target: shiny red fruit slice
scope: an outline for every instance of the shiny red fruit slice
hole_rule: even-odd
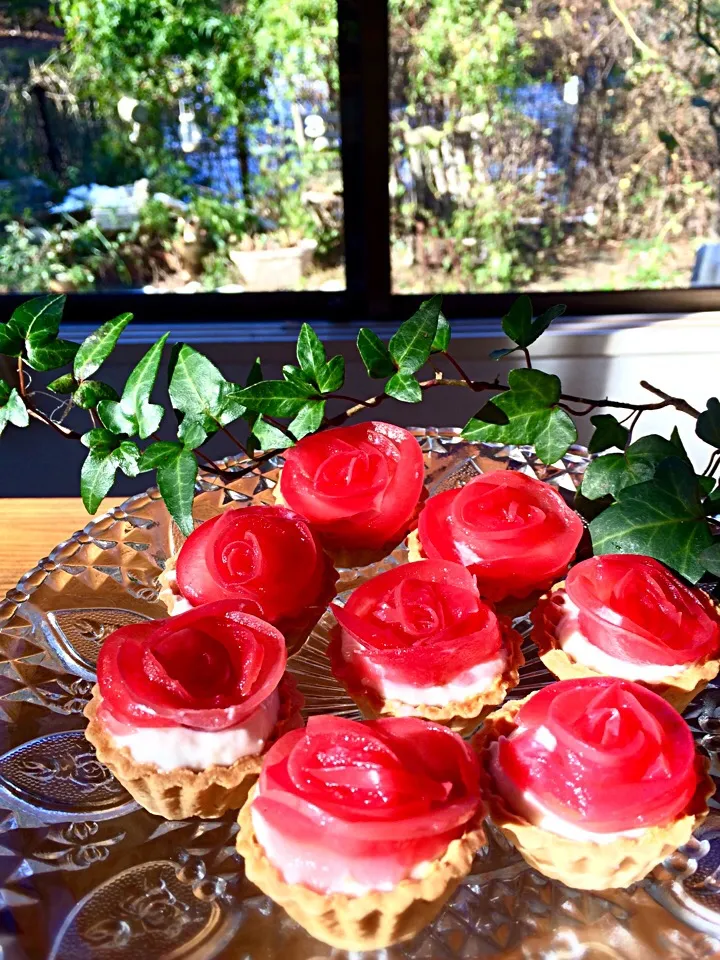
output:
[[[608,833],[670,823],[688,806],[697,786],[694,743],[689,728],[678,713],[662,698],[638,684],[613,678],[600,677],[555,682],[532,696],[516,715],[517,732],[499,739],[497,757],[506,793],[509,787],[518,802],[526,792],[559,818],[592,832]]]
[[[284,672],[287,656],[283,635],[269,624],[241,611],[234,601],[218,601],[164,620],[119,627],[103,644],[98,659],[97,677],[104,704],[116,721],[137,727],[184,726],[200,730],[222,730],[241,724],[252,715],[276,688]]]
[[[565,572],[577,549],[583,530],[581,519],[564,501],[559,493],[548,484],[515,471],[503,470],[479,476],[462,488],[441,493],[429,499],[419,515],[418,532],[423,554],[430,559],[446,559],[461,563],[476,575],[480,594],[497,602],[510,596],[523,597],[534,590],[547,587]]]
[[[603,555],[583,561],[568,571],[565,588],[568,597],[579,609],[577,616],[579,631],[593,644],[611,656],[641,664],[670,665],[689,663],[720,655],[720,620],[709,598],[699,589],[688,587],[658,561],[642,555]]]
[[[281,477],[281,493],[287,504],[306,518],[313,528],[330,547],[375,548],[404,536],[422,493],[424,472],[423,456],[417,440],[406,430],[386,423],[374,421],[328,430],[306,437],[288,451]]]
[[[425,560],[398,566],[367,581],[352,593],[345,606],[333,605],[332,609],[341,627],[343,649],[350,657],[352,669],[361,677],[369,677],[377,671],[390,680],[418,686],[442,685],[478,665],[498,657],[502,649],[502,635],[497,618],[491,607],[480,600],[474,576],[462,565],[442,560]]]

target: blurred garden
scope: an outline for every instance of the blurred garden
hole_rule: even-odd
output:
[[[392,162],[391,170],[393,285],[395,291],[608,290],[689,286],[698,248],[718,240],[718,190],[720,174],[720,3],[710,0],[426,0],[391,0],[390,43]]]
[[[243,4],[220,4],[212,0],[63,0],[48,4],[20,1],[0,12],[0,290],[25,292],[130,288],[154,291],[246,290],[342,288],[342,184],[340,175],[336,25],[333,0],[250,0]]]
[[[0,291],[37,292],[127,288],[146,291],[338,290],[344,288],[343,221],[336,7],[332,0],[17,0],[0,5]],[[601,290],[683,287],[703,280],[696,258],[718,241],[720,162],[720,1],[705,0],[389,0],[391,258],[394,292],[490,292],[514,289]]]

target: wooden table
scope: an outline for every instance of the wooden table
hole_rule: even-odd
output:
[[[20,577],[51,551],[53,547],[84,527],[92,519],[86,512],[79,498],[9,498],[0,500],[0,599],[4,598],[6,592],[15,586]],[[121,497],[108,497],[98,510],[98,516],[125,500]]]

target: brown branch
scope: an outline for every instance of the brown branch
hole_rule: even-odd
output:
[[[26,385],[24,373],[22,356],[18,357],[17,372],[18,376],[19,392],[22,399],[25,400],[26,396]]]
[[[446,358],[455,368],[468,386],[472,389],[472,380],[459,363],[452,355],[447,352],[443,352],[443,354]]]
[[[643,380],[639,383],[644,389],[662,398],[663,403],[659,405],[640,407],[635,407],[635,409],[657,409],[662,406],[673,406],[679,411],[684,413],[696,419],[700,416],[700,412],[683,399],[674,397]]]
[[[220,428],[225,435],[243,452],[245,456],[250,457],[251,455],[246,447],[242,443],[239,439],[237,439],[231,431],[226,427],[221,425]]]
[[[49,426],[61,435],[70,439],[79,440],[82,435],[78,432],[57,423],[36,409],[31,405],[27,403],[27,410],[29,415],[44,424]]]
[[[526,367],[529,369],[532,369],[532,364],[530,354],[528,348],[524,347],[522,351],[524,355],[526,363]]]

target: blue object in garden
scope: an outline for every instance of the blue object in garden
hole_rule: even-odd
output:
[[[720,243],[709,243],[701,246],[697,251],[691,279],[691,286],[706,287],[720,286]]]

